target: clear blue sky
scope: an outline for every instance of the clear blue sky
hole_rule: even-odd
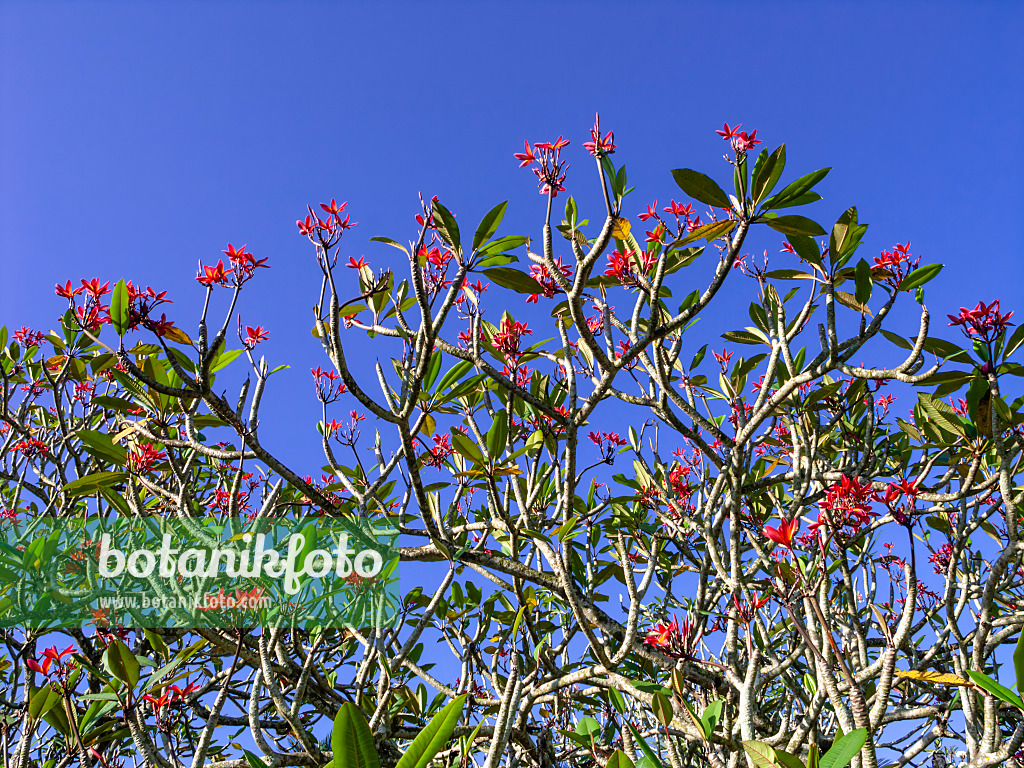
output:
[[[366,241],[375,234],[408,240],[419,193],[436,194],[470,226],[497,201],[511,200],[504,232],[538,235],[543,207],[532,177],[511,158],[524,140],[572,139],[568,190],[586,204],[598,202],[594,170],[581,148],[596,109],[615,134],[635,191],[625,209],[633,217],[650,202],[680,195],[667,171],[684,165],[729,180],[715,128],[738,121],[772,146],[787,143],[790,176],[829,164],[835,169],[819,188],[826,200],[805,211],[827,227],[852,203],[871,226],[863,254],[911,240],[913,253],[948,266],[927,292],[934,316],[997,297],[1024,316],[1021,170],[1024,3],[510,3],[100,2],[4,2],[0,5],[0,323],[52,328],[64,304],[52,291],[57,280],[124,277],[171,292],[173,318],[187,330],[193,329],[203,292],[193,280],[198,260],[215,262],[229,241],[272,263],[243,299],[243,321],[268,327],[267,360],[294,365],[268,391],[264,439],[285,456],[307,459],[309,472],[321,463],[312,426],[318,413],[307,368],[322,361],[310,330],[319,281],[311,250],[293,225],[307,203],[346,199],[358,227],[347,235],[345,257],[366,254],[376,266],[396,252]],[[296,423],[309,425],[296,442],[288,432]],[[911,301],[906,329],[917,328]],[[777,253],[779,237],[762,245]]]

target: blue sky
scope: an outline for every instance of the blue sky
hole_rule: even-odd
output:
[[[342,257],[366,255],[375,266],[391,264],[393,250],[367,241],[373,235],[412,239],[418,194],[437,195],[471,227],[494,203],[511,201],[503,232],[539,236],[543,206],[532,176],[511,158],[529,140],[571,139],[568,187],[594,219],[602,216],[595,172],[581,147],[597,110],[619,144],[616,164],[625,163],[636,190],[625,205],[630,216],[680,195],[667,171],[689,166],[728,182],[724,143],[713,133],[724,121],[756,130],[769,147],[788,144],[787,179],[825,165],[835,168],[818,189],[826,199],[803,211],[827,227],[852,203],[871,226],[862,255],[911,240],[913,254],[948,265],[927,291],[935,318],[985,298],[1024,313],[1021,215],[1022,59],[1012,53],[1024,24],[1024,5],[1017,3],[871,3],[477,4],[50,2],[0,2],[0,263],[4,267],[0,322],[50,329],[64,306],[52,286],[71,278],[127,279],[170,291],[172,316],[186,331],[194,327],[203,293],[193,279],[198,261],[215,262],[228,243],[242,244],[274,266],[248,289],[241,308],[244,323],[265,325],[272,337],[261,349],[272,363],[294,366],[272,382],[266,399],[264,441],[284,456],[319,466],[310,366],[324,362],[310,330],[319,281],[311,250],[293,225],[307,204],[346,199],[358,227],[347,235]],[[915,331],[916,308],[911,300],[895,319]],[[377,352],[353,335],[350,356]],[[777,254],[780,237],[750,245]],[[293,441],[295,424],[308,424],[308,440]],[[723,309],[745,311],[746,300]]]

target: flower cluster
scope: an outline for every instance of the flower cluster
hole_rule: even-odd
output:
[[[616,148],[614,141],[614,131],[609,131],[602,139],[599,123],[599,113],[595,115],[595,123],[591,130],[591,142],[583,142],[583,147],[592,155],[597,158],[600,158],[614,153]]]
[[[25,326],[15,331],[12,336],[14,340],[26,348],[38,347],[46,337],[42,332],[34,331]]]
[[[618,433],[613,433],[598,431],[598,432],[589,432],[588,437],[600,449],[604,461],[608,463],[612,463],[618,448],[626,445],[627,441],[621,438]]]
[[[506,315],[502,319],[498,332],[493,335],[493,345],[510,360],[517,361],[521,356],[520,345],[522,336],[532,334],[532,330],[527,328],[527,323],[514,322],[511,317]]]
[[[537,303],[540,295],[542,295],[546,298],[552,298],[556,293],[561,291],[546,265],[534,264],[530,266],[530,276],[542,287],[542,294],[531,294],[527,299],[527,303]],[[570,278],[573,273],[572,266],[563,263],[561,257],[556,258],[556,267],[561,275],[566,278]]]
[[[739,131],[743,124],[738,124],[730,129],[729,123],[725,123],[723,129],[715,131],[723,140],[730,141],[734,151],[738,155],[744,155],[762,141],[756,139],[756,130],[749,133]]]
[[[563,185],[569,164],[562,161],[560,157],[560,150],[569,145],[569,141],[560,136],[555,142],[541,142],[535,143],[532,150],[528,141],[524,141],[524,152],[514,154],[515,159],[520,160],[520,167],[535,165],[532,169],[539,181],[540,194],[556,197],[558,192],[566,190]]]
[[[427,447],[426,451],[420,458],[423,465],[427,467],[440,468],[449,457],[453,454],[454,450],[450,443],[451,435],[447,434],[442,435],[438,434],[433,436],[432,440],[434,444],[433,447]]]
[[[1008,326],[1016,325],[1009,320],[1014,314],[1013,310],[1003,315],[999,309],[999,299],[988,305],[981,301],[972,311],[962,306],[959,315],[947,315],[950,321],[949,326],[960,327],[968,339],[976,337],[987,343],[991,343],[1003,333]]]
[[[325,404],[337,401],[341,394],[347,393],[347,389],[338,372],[329,370],[325,372],[319,365],[315,368],[311,368],[311,372],[314,378],[317,395],[321,402]]]
[[[151,471],[156,462],[161,461],[166,459],[166,455],[161,451],[157,451],[153,446],[147,443],[139,447],[135,450],[129,453],[127,458],[129,471],[139,474],[145,474]]]
[[[693,642],[690,638],[693,628],[691,622],[685,618],[680,625],[678,618],[673,617],[672,623],[659,623],[649,630],[642,644],[655,648],[667,656],[678,659],[682,658],[686,659],[692,658]]]
[[[301,235],[308,237],[311,241],[325,249],[331,247],[337,243],[344,231],[356,226],[358,222],[351,222],[349,213],[343,219],[340,214],[344,212],[347,202],[339,204],[333,198],[329,204],[320,203],[320,207],[327,215],[327,219],[322,219],[315,213],[311,207],[307,206],[308,214],[304,219],[295,220]]]
[[[53,674],[59,674],[66,668],[62,658],[75,654],[76,650],[74,646],[70,646],[59,653],[56,646],[52,646],[43,651],[38,660],[30,659],[25,660],[25,666],[31,670],[51,678],[51,667],[53,667]]]
[[[873,518],[877,517],[878,513],[874,511],[869,503],[877,499],[870,485],[863,485],[856,479],[845,476],[825,490],[825,498],[818,503],[820,509],[817,521],[809,527],[816,532],[823,527],[829,529],[833,532],[853,536],[865,525],[870,524]]]

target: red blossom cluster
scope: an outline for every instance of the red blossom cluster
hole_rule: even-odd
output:
[[[340,395],[347,392],[347,388],[341,379],[340,374],[332,370],[325,371],[319,366],[310,369],[313,376],[318,397],[322,403],[326,404],[337,401]]]
[[[949,326],[960,327],[968,339],[976,337],[987,343],[991,343],[1003,333],[1008,326],[1016,325],[1009,320],[1014,314],[1013,310],[1003,315],[999,309],[999,299],[987,305],[981,301],[972,311],[962,306],[959,315],[947,315],[950,321]]]
[[[540,295],[542,295],[546,298],[552,298],[556,293],[561,291],[552,275],[549,271],[547,265],[533,264],[530,268],[530,275],[535,281],[539,283],[542,289],[542,294],[532,294],[527,298],[527,303],[537,303]],[[556,267],[561,275],[566,278],[570,278],[573,274],[573,270],[571,266],[563,263],[562,258],[558,257],[556,260]]]
[[[351,222],[349,213],[342,219],[341,215],[347,205],[347,201],[339,204],[332,198],[329,204],[320,203],[320,207],[327,215],[327,219],[322,219],[314,213],[312,208],[307,205],[308,214],[305,218],[295,221],[300,233],[325,248],[332,247],[346,230],[356,226],[358,222]]]
[[[70,646],[64,650],[59,652],[55,646],[51,646],[42,652],[38,661],[33,659],[27,659],[24,664],[28,669],[47,676],[51,677],[51,666],[56,665],[53,670],[56,673],[63,670],[64,666],[63,658],[74,654],[77,650],[74,646]]]
[[[870,485],[862,485],[857,479],[845,476],[825,490],[825,498],[819,502],[819,513],[817,521],[810,525],[810,529],[816,531],[824,527],[834,533],[853,536],[865,525],[869,524],[878,515],[869,504],[877,499]]]
[[[269,335],[267,331],[261,325],[254,328],[250,326],[246,326],[246,336],[242,341],[244,348],[251,350],[258,344],[268,339]]]
[[[129,471],[139,474],[145,474],[151,471],[156,462],[165,460],[166,456],[162,451],[158,451],[151,445],[147,443],[133,451],[129,452],[127,459]]]
[[[677,617],[673,617],[672,623],[659,623],[649,630],[643,644],[654,648],[669,657],[678,659],[682,658],[687,659],[692,658],[695,641],[690,639],[694,628],[688,618],[684,618],[681,624]]]
[[[450,443],[451,438],[450,434],[438,434],[433,436],[432,440],[434,444],[432,447],[427,447],[426,452],[419,458],[423,465],[427,467],[440,468],[444,463],[454,452],[454,450]]]
[[[599,113],[596,113],[594,126],[590,129],[591,137],[591,142],[583,142],[583,147],[592,155],[597,158],[600,158],[614,153],[616,148],[614,141],[614,131],[609,131],[602,139],[599,123]]]
[[[27,327],[23,327],[15,331],[11,337],[25,348],[30,348],[39,346],[45,338],[45,335],[41,332],[31,330]]]
[[[561,149],[569,145],[569,141],[560,136],[555,142],[536,142],[531,150],[529,141],[524,141],[524,152],[514,154],[515,159],[520,160],[520,167],[535,166],[532,170],[539,179],[540,194],[556,197],[558,192],[566,190],[563,185],[569,164],[562,161],[560,157]]]
[[[9,449],[13,452],[21,452],[26,458],[31,459],[47,452],[47,447],[44,442],[36,438],[27,438],[16,443]]]
[[[185,687],[184,689],[172,684],[163,690],[158,697],[147,694],[143,696],[143,700],[151,703],[154,713],[158,715],[166,708],[176,703],[183,702],[189,694],[199,690],[199,684],[191,684]]]
[[[944,544],[935,552],[929,557],[929,561],[934,564],[934,572],[937,574],[943,574],[947,571],[953,555],[953,545],[949,543]]]
[[[521,338],[525,335],[532,334],[532,330],[528,329],[527,324],[516,322],[506,314],[502,319],[497,333],[493,337],[493,343],[496,349],[504,354],[510,361],[517,362],[522,353],[520,349]]]
[[[729,123],[725,123],[722,130],[716,130],[716,133],[726,141],[730,141],[733,149],[738,155],[743,155],[762,141],[756,139],[757,129],[749,133],[739,131],[743,124],[738,124],[730,129]]]

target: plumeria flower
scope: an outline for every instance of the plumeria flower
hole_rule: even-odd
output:
[[[197,275],[196,280],[205,286],[210,287],[214,285],[226,285],[227,281],[227,275],[234,271],[231,268],[225,269],[222,258],[216,266],[205,266],[200,264],[201,273]]]
[[[583,147],[591,154],[595,157],[599,158],[603,156],[613,154],[616,148],[614,141],[614,134],[611,130],[602,138],[600,133],[599,118],[599,114],[595,115],[595,123],[591,131],[591,142],[583,142]]]
[[[255,328],[248,326],[246,328],[246,337],[243,341],[243,345],[248,349],[252,349],[255,345],[269,339],[269,333],[261,326],[256,326]]]
[[[772,541],[791,550],[793,549],[792,544],[793,538],[800,528],[800,518],[796,518],[789,522],[782,520],[778,528],[767,526],[763,527],[763,532],[766,537]]]
[[[32,659],[25,660],[25,666],[34,671],[48,676],[51,666],[55,663],[61,667],[63,657],[74,654],[76,650],[74,646],[70,646],[63,651],[58,652],[56,646],[51,646],[44,651],[40,656],[42,664]]]

